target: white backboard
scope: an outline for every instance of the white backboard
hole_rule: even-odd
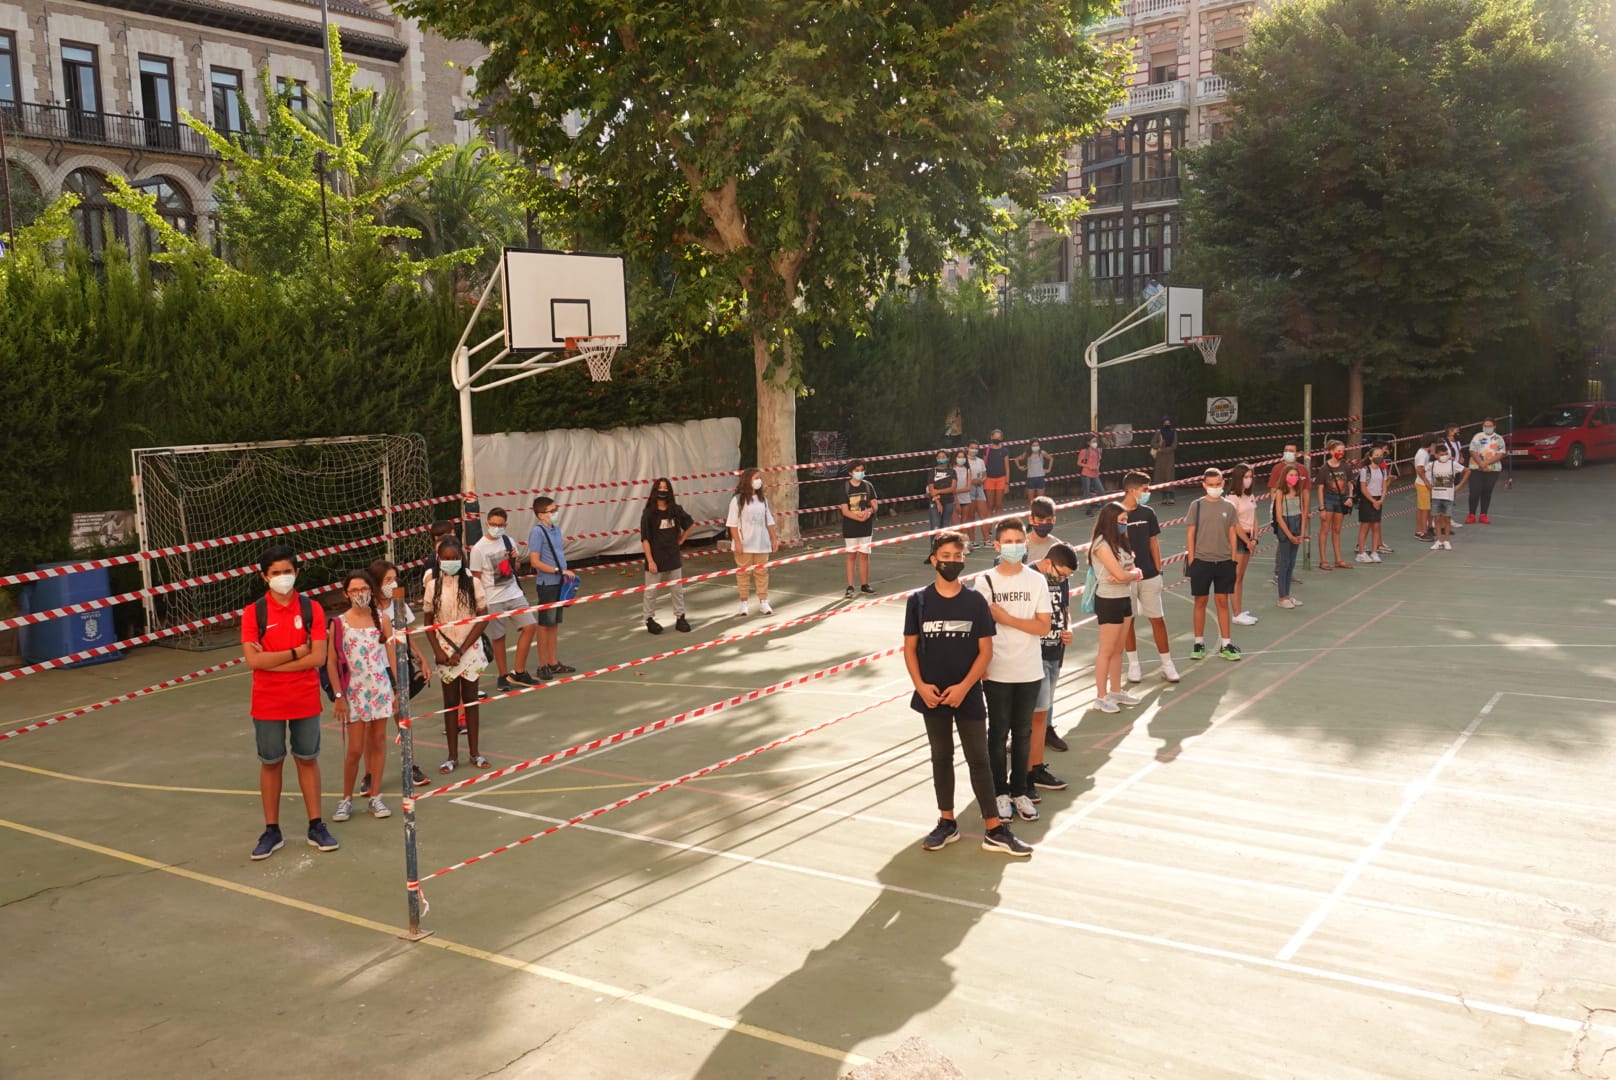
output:
[[[567,338],[615,335],[620,345],[628,345],[627,299],[623,257],[611,255],[505,248],[501,264],[506,342],[511,351],[564,349]]]
[[[1190,338],[1203,336],[1202,319],[1202,290],[1197,288],[1167,287],[1166,295],[1164,342],[1178,346]]]

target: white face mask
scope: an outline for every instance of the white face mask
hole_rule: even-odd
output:
[[[1247,476],[1243,482],[1243,489],[1247,491],[1252,490],[1254,483],[1254,478]]]
[[[504,531],[504,526],[489,525],[485,529],[485,535],[492,539],[497,539],[501,537]]]
[[[462,560],[455,559],[440,560],[440,567],[441,571],[444,576],[454,576],[459,574],[464,566]]]
[[[350,601],[353,606],[360,609],[367,609],[371,606],[372,600],[372,593],[361,593],[350,596]]]
[[[1483,433],[1490,435],[1494,433],[1495,429],[1492,425],[1485,425],[1482,429]]]
[[[1296,461],[1297,456],[1296,452],[1290,451],[1286,451],[1283,455],[1283,460],[1287,463],[1291,463]]]
[[[1224,488],[1220,486],[1213,487],[1209,486],[1205,488],[1206,495],[1211,498],[1220,498],[1224,492]]]
[[[295,587],[296,579],[296,573],[286,573],[272,576],[268,578],[269,588],[278,595],[289,595]]]
[[[754,477],[751,482],[751,486],[754,491],[763,489],[764,484],[762,477]]]

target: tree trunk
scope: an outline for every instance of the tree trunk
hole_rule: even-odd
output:
[[[768,337],[760,330],[752,334],[757,398],[757,465],[767,470],[771,467],[797,464],[796,397],[788,382],[792,368],[790,337],[783,338],[777,352],[771,350]],[[795,470],[764,471],[766,497],[777,521],[778,533],[782,544],[796,544],[800,538],[799,516],[792,512],[799,507],[798,486],[799,473]]]
[[[1357,452],[1353,449],[1361,443],[1364,429],[1364,372],[1362,360],[1354,360],[1349,370],[1348,403],[1349,424],[1347,442],[1350,456],[1357,456]]]

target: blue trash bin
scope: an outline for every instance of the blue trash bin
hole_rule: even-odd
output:
[[[108,606],[85,613],[66,615],[43,623],[26,625],[20,629],[21,652],[26,663],[38,663],[109,644],[117,640],[112,607]],[[103,598],[112,592],[107,568],[96,568],[29,583],[22,592],[22,613],[40,612]],[[75,667],[124,659],[120,650],[64,666]],[[43,564],[38,569],[48,569],[70,563]]]

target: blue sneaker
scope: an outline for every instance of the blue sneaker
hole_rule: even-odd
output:
[[[284,839],[282,833],[277,829],[266,829],[262,834],[250,855],[251,860],[259,861],[267,858],[284,846]]]
[[[308,844],[323,852],[328,852],[338,850],[340,846],[323,821],[309,827],[308,834]]]

